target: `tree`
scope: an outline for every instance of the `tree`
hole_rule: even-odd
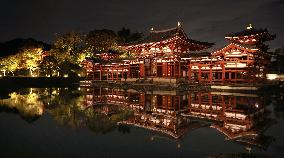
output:
[[[62,77],[65,73],[69,73],[77,71],[77,68],[81,66],[80,63],[81,65],[82,60],[84,60],[86,52],[84,51],[85,45],[84,40],[84,36],[80,33],[72,31],[72,32],[67,33],[62,35],[57,35],[52,50],[50,51],[50,55],[54,57],[58,64],[59,72]],[[71,68],[76,68],[76,71],[75,69]]]
[[[51,77],[52,77],[52,74],[57,71],[58,71],[59,67],[58,63],[54,55],[48,55],[44,57],[41,62],[39,66],[40,70],[46,74],[50,75],[48,76]]]
[[[117,50],[118,48],[117,42],[118,38],[114,31],[105,29],[101,30],[94,30],[89,32],[86,37],[86,44],[89,50],[92,54],[105,53],[107,53],[111,50]]]
[[[131,33],[130,29],[127,29],[123,27],[120,31],[117,32],[118,38],[118,43],[121,45],[133,42],[138,41],[143,37],[143,34],[138,32],[132,33]]]
[[[13,55],[2,58],[1,57],[0,63],[1,67],[1,71],[5,72],[4,73],[4,76],[6,76],[6,72],[8,71],[12,73],[13,77],[14,75],[14,71],[15,71],[19,68],[20,64],[20,58],[18,54],[17,55]]]
[[[27,69],[30,71],[30,75],[34,77],[33,72],[34,71],[38,69],[39,69],[39,65],[41,60],[43,49],[40,47],[32,47],[28,48],[23,48],[19,54],[22,58],[22,68]]]
[[[114,31],[105,29],[103,30],[95,30],[91,31],[87,34],[85,42],[86,44],[86,49],[84,50],[88,50],[88,58],[92,61],[93,65],[94,63],[98,63],[101,65],[107,62],[111,62],[107,60],[103,58],[102,59],[102,54],[107,53],[105,54],[109,54],[113,56],[118,56],[120,53],[117,42],[118,37],[117,36]],[[100,80],[102,77],[102,73],[100,70]]]

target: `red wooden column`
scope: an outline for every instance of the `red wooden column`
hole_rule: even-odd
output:
[[[162,65],[162,76],[165,77],[167,76],[167,65],[168,64],[164,63]]]
[[[169,72],[170,70],[168,62],[166,62],[166,77],[169,77]]]
[[[114,71],[113,67],[112,70],[111,75],[113,81],[114,79],[114,74],[113,76]]]
[[[92,80],[96,79],[95,78],[95,67],[93,63],[92,66],[92,74],[93,72],[92,76]]]
[[[188,78],[190,82],[191,80],[191,64],[189,62],[188,67]]]
[[[174,71],[173,72],[173,76],[170,77],[176,77],[176,69],[175,71],[176,67],[176,63],[174,61],[173,64],[173,70],[170,71]],[[172,73],[172,72],[170,73],[171,75]]]
[[[139,96],[139,105],[143,107],[145,107],[145,94],[143,93],[142,92]]]
[[[168,96],[164,96],[166,101],[166,112],[168,112]]]
[[[102,80],[102,66],[100,64],[100,80]]]
[[[179,63],[178,72],[178,77],[181,77],[181,65],[179,60],[178,65]]]
[[[225,80],[225,66],[223,61],[221,65],[222,67],[222,82],[226,81]]]
[[[124,67],[123,65],[122,70],[121,79],[124,78]]]
[[[209,80],[209,82],[212,83],[212,65],[210,65]]]
[[[127,78],[130,78],[130,72],[131,74],[130,69],[130,64],[129,62],[128,69]]]
[[[140,77],[145,77],[145,68],[144,64],[140,64],[140,68],[139,66],[140,72]]]
[[[236,67],[235,68],[235,76],[234,81],[237,82],[237,60],[235,63]]]
[[[198,92],[198,100],[199,108],[202,109],[201,106],[201,92]]]
[[[201,65],[198,65],[198,69],[199,67],[198,72],[198,80],[200,84],[201,82],[201,74],[202,76],[201,71]]]

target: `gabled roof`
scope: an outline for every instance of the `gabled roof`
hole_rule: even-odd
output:
[[[139,41],[135,44],[149,43],[154,42],[158,42],[162,41],[167,40],[174,37],[174,36],[178,34],[184,36],[186,36],[181,27],[177,27],[173,28],[164,30],[162,30],[157,31],[151,30],[149,35],[140,41]]]
[[[238,32],[234,33],[230,33],[225,36],[230,37],[234,37],[247,36],[254,35],[262,33],[266,33],[264,32],[268,33],[267,29],[260,29],[250,28],[252,29],[248,29]]]
[[[216,51],[212,52],[212,55],[216,55],[215,56],[223,52],[232,48],[236,48],[242,50],[253,53],[254,52],[258,51],[258,48],[256,46],[252,45],[245,45],[237,43],[231,42],[233,43],[231,43],[228,45],[224,47],[223,48]]]
[[[177,36],[181,38],[183,40],[189,45],[192,46],[196,45],[197,47],[208,48],[215,44],[214,43],[202,42],[195,40],[189,39],[183,29],[181,25],[178,26],[173,28],[162,30],[151,30],[149,35],[147,36],[143,39],[139,41],[127,44],[128,46],[132,46],[144,44],[152,44],[158,42],[163,42],[169,40],[171,40]]]
[[[251,25],[244,30],[239,32],[226,34],[226,37],[224,38],[230,39],[234,39],[235,41],[234,37],[237,38],[235,37],[243,38],[247,38],[253,36],[258,36],[258,38],[260,38],[265,41],[272,40],[277,36],[275,35],[273,35],[269,33],[267,29],[257,29],[253,28]]]

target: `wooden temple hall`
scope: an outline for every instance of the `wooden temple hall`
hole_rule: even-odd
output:
[[[268,46],[263,43],[274,39],[276,35],[272,35],[265,29],[255,29],[250,25],[244,30],[240,32],[227,34],[225,37],[229,42],[225,47],[211,52],[205,51],[215,45],[212,43],[197,41],[189,38],[180,23],[176,27],[163,30],[159,30],[151,29],[148,36],[139,41],[120,46],[120,48],[126,50],[133,56],[120,60],[113,60],[119,57],[109,54],[104,54],[103,57],[109,60],[108,64],[89,62],[85,63],[88,78],[94,80],[123,80],[127,77],[127,81],[135,81],[139,79],[149,79],[155,82],[167,82],[176,83],[181,79],[185,79],[190,82],[204,82],[208,83],[217,82],[247,82],[249,79],[250,71],[254,72],[253,76],[260,78],[265,76],[265,63],[270,58],[267,52]]]

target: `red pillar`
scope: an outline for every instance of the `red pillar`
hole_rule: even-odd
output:
[[[130,64],[129,62],[128,69],[127,78],[130,78],[130,72],[131,74],[130,69]]]
[[[175,72],[176,67],[176,63],[174,61],[173,66],[173,71],[172,69],[173,73],[173,76],[171,77],[176,77],[176,70]]]
[[[200,84],[201,82],[201,74],[202,76],[201,71],[201,67],[202,66],[198,65],[198,69],[199,67],[198,72],[198,80]]]
[[[188,78],[190,82],[191,80],[191,64],[189,62],[188,67]]]
[[[208,93],[209,97],[210,109],[211,111],[212,107],[212,94],[210,92]]]
[[[201,92],[198,92],[198,98],[199,108],[201,108]]]
[[[100,64],[100,80],[102,80],[102,66]]]
[[[209,80],[209,82],[212,83],[212,66],[210,65]]]
[[[124,67],[123,65],[122,70],[121,79],[124,78]]]
[[[162,69],[163,77],[166,77],[167,75],[167,64],[165,63],[162,64]]]
[[[96,79],[95,78],[95,67],[93,63],[92,66],[92,74],[93,72],[92,76],[92,80]]]
[[[112,68],[111,77],[112,75],[112,80],[114,80],[113,70]]]
[[[222,82],[226,81],[225,80],[225,66],[223,62],[222,63]]]
[[[170,70],[169,69],[169,65],[167,61],[166,64],[166,77],[170,76],[168,75]]]
[[[179,62],[178,73],[178,77],[181,77],[181,66],[179,61],[178,64]]]
[[[140,64],[139,67],[140,75],[139,73],[140,77],[145,77],[145,69],[144,64]]]

